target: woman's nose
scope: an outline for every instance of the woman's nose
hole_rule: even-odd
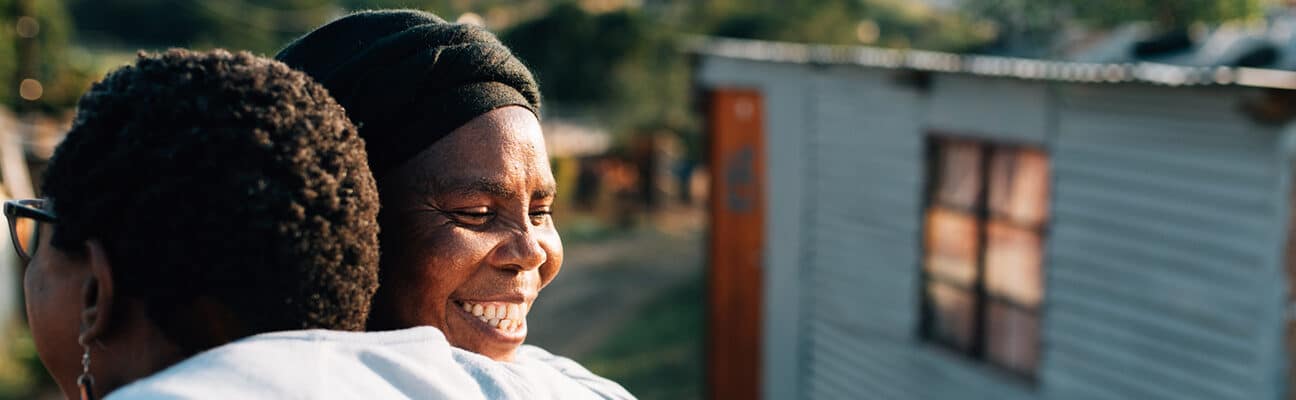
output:
[[[510,232],[506,240],[496,248],[493,265],[497,267],[520,270],[530,270],[538,268],[547,261],[548,256],[532,229],[522,229]]]

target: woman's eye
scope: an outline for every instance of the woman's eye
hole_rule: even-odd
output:
[[[539,211],[534,211],[530,213],[530,217],[534,225],[540,225],[547,221],[548,219],[552,217],[552,210],[541,210]]]
[[[486,223],[494,214],[487,211],[456,211],[452,213],[459,222],[470,225],[481,225]]]

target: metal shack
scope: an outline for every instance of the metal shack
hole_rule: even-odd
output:
[[[820,399],[1290,399],[1292,258],[1293,160],[1296,155],[1296,72],[1250,68],[1179,66],[1147,63],[1091,64],[878,49],[703,38],[694,45],[696,85],[705,98],[713,175],[709,281],[708,388],[711,398]]]

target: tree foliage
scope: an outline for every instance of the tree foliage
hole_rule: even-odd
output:
[[[14,85],[17,66],[16,62],[15,37],[13,26],[15,20],[13,16],[14,10],[13,0],[0,0],[0,26],[4,26],[0,31],[0,104],[9,105],[16,96],[17,90]]]
[[[88,43],[102,47],[147,48],[187,47],[198,48],[221,47],[248,50],[264,54],[272,53],[288,41],[341,14],[343,10],[335,0],[187,0],[183,1],[161,0],[104,1],[98,0],[67,0],[78,30],[90,34],[82,39]]]
[[[690,69],[679,42],[682,33],[815,43],[860,44],[862,23],[878,31],[876,37],[867,43],[901,47],[919,47],[958,51],[986,40],[985,35],[953,15],[940,13],[900,0],[809,0],[790,3],[771,0],[676,0],[656,2],[653,7],[629,8],[603,13],[591,12],[574,1],[559,2],[543,14],[505,30],[501,38],[536,72],[545,94],[548,110],[568,111],[577,108],[593,115],[620,136],[644,130],[668,129],[685,134],[688,143],[699,127],[692,106]]]
[[[16,0],[0,0],[0,23],[7,27],[0,34],[0,104],[15,105],[19,101],[17,83],[23,79],[35,79],[43,85],[43,95],[34,104],[37,109],[53,112],[72,106],[88,83],[87,78],[69,60],[69,46],[74,30],[68,12],[61,1],[32,1],[34,15],[29,15],[37,21],[34,53],[37,67],[23,76],[18,76],[22,60],[18,46],[20,39],[13,28],[19,18]]]
[[[1101,29],[1105,29],[1132,22],[1150,22],[1153,27],[1163,31],[1183,30],[1195,23],[1216,24],[1231,20],[1255,18],[1262,12],[1263,0],[966,0],[961,4],[967,20],[980,20],[993,26],[996,33],[996,45],[1000,50],[1027,56],[1047,56],[1048,49],[1062,29],[1070,25]]]
[[[1235,19],[1254,17],[1261,12],[1261,0],[1066,0],[1048,0],[1059,2],[1065,6],[1073,7],[1076,19],[1100,26],[1112,26],[1133,20],[1142,20],[1153,21],[1166,28],[1181,28],[1197,22],[1214,23]]]
[[[1182,29],[1194,23],[1216,24],[1229,20],[1255,18],[1262,12],[1264,0],[965,0],[962,7],[969,18],[989,20],[1001,25],[1004,29],[1030,33],[1046,33],[1054,31],[1070,22],[1076,22],[1098,28],[1107,28],[1126,23],[1140,21],[1152,22],[1164,29]]]
[[[671,32],[648,18],[641,10],[628,9],[598,14],[590,13],[572,3],[563,3],[536,19],[521,23],[504,32],[501,37],[536,73],[547,103],[557,107],[546,107],[562,114],[578,108],[615,129],[644,128],[651,125],[680,127],[689,125],[687,65]]]
[[[832,44],[862,44],[955,51],[977,48],[995,36],[1042,41],[1071,19],[1098,26],[1109,26],[1130,20],[1152,20],[1170,26],[1251,16],[1259,11],[1261,0],[963,0],[964,14],[931,9],[922,2],[903,0],[658,0],[607,12],[590,9],[588,0],[130,0],[106,2],[98,0],[36,0],[43,8],[49,8],[50,37],[42,38],[44,74],[75,74],[86,69],[57,67],[69,65],[67,41],[73,31],[79,32],[78,43],[98,49],[118,49],[131,52],[138,48],[193,47],[223,47],[269,54],[293,38],[349,10],[406,7],[429,10],[451,21],[468,12],[476,13],[537,72],[551,110],[584,109],[616,129],[651,126],[693,127],[687,59],[679,50],[679,33]],[[12,31],[0,32],[0,77],[14,75]],[[73,84],[52,87],[51,99],[71,98],[85,88],[75,79],[52,79]],[[11,101],[13,79],[0,79],[0,101]],[[51,104],[71,104],[62,99]],[[2,6],[15,0],[0,0]]]
[[[846,44],[873,44],[894,47],[914,47],[939,50],[959,51],[976,45],[988,39],[986,32],[953,14],[934,10],[920,2],[893,0],[808,0],[787,4],[781,2],[757,1],[744,3],[720,2],[699,8],[689,19],[697,22],[692,29],[697,33],[733,37],[813,43]],[[876,37],[866,38],[861,29],[873,30]]]

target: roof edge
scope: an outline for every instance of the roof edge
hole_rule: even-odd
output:
[[[1087,83],[1146,83],[1165,86],[1234,86],[1296,90],[1296,71],[1226,66],[1196,67],[1147,62],[1129,63],[1089,63],[996,56],[970,55],[920,50],[909,50],[862,46],[810,44],[693,35],[685,38],[684,45],[685,51],[701,55],[756,61],[802,64],[852,65],[876,68],[966,74],[978,76],[1044,81]]]

